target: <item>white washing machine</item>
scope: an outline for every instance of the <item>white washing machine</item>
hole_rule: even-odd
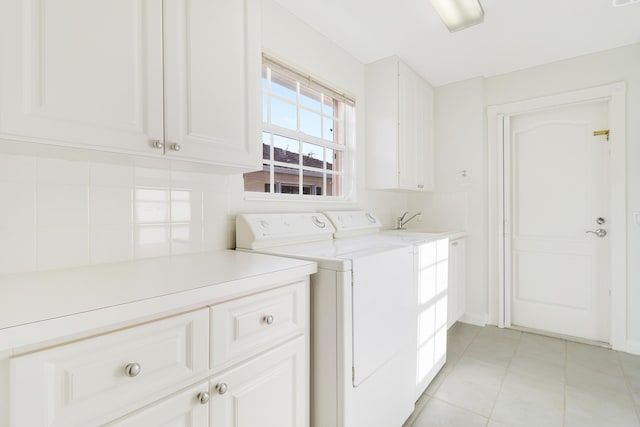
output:
[[[413,410],[415,399],[415,284],[413,272],[414,250],[411,244],[381,236],[379,220],[370,215],[343,215],[340,238],[334,239],[336,229],[326,216],[318,213],[284,214],[239,214],[236,223],[236,245],[238,250],[251,250],[267,254],[312,260],[318,263],[318,272],[311,277],[311,384],[311,426],[316,427],[400,427]]]

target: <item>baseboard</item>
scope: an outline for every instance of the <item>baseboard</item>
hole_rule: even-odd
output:
[[[466,313],[458,320],[461,322],[483,327],[487,325],[487,314],[485,313],[480,314],[476,313]]]
[[[631,354],[640,355],[640,341],[638,340],[627,340],[626,347],[626,352]]]

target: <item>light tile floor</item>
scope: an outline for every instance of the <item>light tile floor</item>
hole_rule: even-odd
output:
[[[457,323],[449,331],[447,363],[416,404],[416,409],[403,427],[593,427],[640,427],[640,357],[589,345],[496,327],[480,327]]]

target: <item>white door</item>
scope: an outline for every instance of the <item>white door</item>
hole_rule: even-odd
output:
[[[2,0],[0,4],[0,39],[8,41],[0,44],[0,135],[7,138],[120,151],[156,153],[151,141],[163,138],[162,84],[162,0],[47,0]]]
[[[593,136],[594,131],[608,128],[608,103],[602,102],[561,108],[511,117],[505,129],[505,217],[507,224],[505,231],[505,253],[507,257],[505,277],[507,283],[511,282],[511,324],[519,326],[605,342],[609,342],[609,254],[608,237],[589,232],[608,229],[609,211],[608,195],[609,181],[609,145],[606,136]]]

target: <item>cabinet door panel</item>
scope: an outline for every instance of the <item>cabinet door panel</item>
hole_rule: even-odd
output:
[[[13,41],[0,46],[0,135],[8,138],[119,151],[151,151],[151,139],[162,139],[162,0],[4,0],[0,6],[1,38]]]
[[[253,360],[226,374],[221,375],[211,380],[211,421],[213,426],[237,427],[307,427],[309,422],[308,401],[309,397],[308,386],[308,361],[305,339],[301,337]],[[216,388],[222,384],[226,384],[226,392],[220,395]]]
[[[189,1],[167,0],[165,14],[165,119],[167,152],[174,157],[247,167],[257,169],[260,161],[259,115],[260,49],[260,21],[259,0],[193,0]],[[173,144],[180,144],[180,151],[172,150]]]
[[[124,417],[114,422],[106,424],[105,427],[205,427],[209,427],[208,416],[208,405],[198,402],[198,393],[203,392],[207,390],[207,383],[201,383],[167,399],[136,413]]]

